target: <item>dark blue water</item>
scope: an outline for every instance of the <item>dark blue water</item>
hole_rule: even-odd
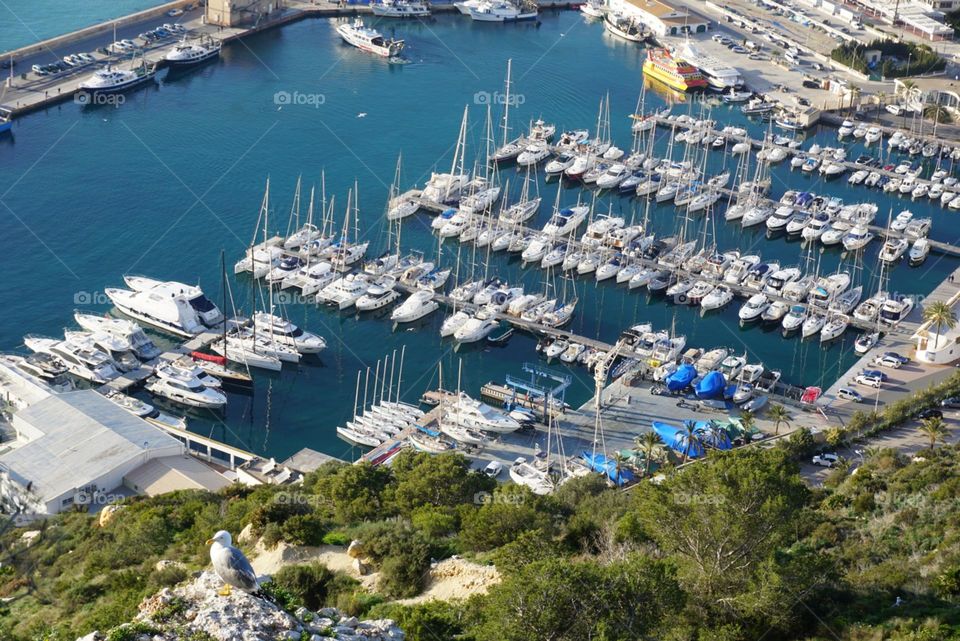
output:
[[[404,186],[422,185],[431,170],[448,171],[464,104],[470,106],[468,165],[482,151],[486,111],[476,93],[501,91],[507,58],[513,59],[514,91],[522,97],[511,118],[518,129],[539,115],[565,129],[595,126],[599,101],[609,91],[613,138],[622,148],[630,145],[629,118],[641,88],[642,49],[610,39],[601,28],[572,12],[542,15],[540,25],[481,25],[448,15],[426,24],[392,23],[379,26],[407,40],[408,64],[389,64],[339,43],[332,20],[307,20],[227,47],[220,62],[131,94],[120,107],[79,107],[70,103],[18,120],[12,138],[0,139],[0,212],[6,223],[2,243],[0,295],[11,303],[0,320],[4,349],[19,350],[25,332],[55,335],[70,324],[73,308],[108,311],[102,288],[122,285],[122,274],[137,273],[201,284],[212,298],[221,299],[219,252],[226,252],[228,272],[250,241],[267,177],[271,179],[271,231],[285,232],[296,178],[316,184],[325,169],[328,194],[336,196],[339,221],[354,179],[360,184],[360,226],[375,250],[385,247],[384,203],[399,151],[404,157]],[[351,415],[357,372],[406,345],[403,397],[412,400],[437,383],[437,364],[442,361],[447,387],[454,386],[458,362],[463,360],[462,388],[476,394],[483,383],[519,372],[523,362],[536,359],[534,338],[516,334],[506,348],[470,348],[457,353],[438,337],[439,314],[412,328],[394,331],[389,321],[300,305],[286,309],[292,320],[327,337],[330,349],[277,377],[259,373],[253,396],[232,395],[225,417],[200,416],[190,428],[254,451],[282,457],[306,446],[348,458],[350,450],[334,436],[334,427]],[[781,338],[779,332],[738,328],[736,304],[702,319],[697,309],[676,307],[611,284],[597,287],[592,278],[575,282],[580,304],[571,329],[610,341],[627,325],[645,320],[687,335],[690,346],[729,346],[784,372],[784,379],[797,384],[830,384],[852,360],[853,334],[830,346]],[[895,214],[904,207],[934,218],[933,238],[953,241],[960,230],[953,215],[925,202],[912,203],[838,181],[828,183],[782,166],[774,170],[774,196],[798,187],[844,196],[847,202],[871,200]],[[786,265],[802,262],[802,247],[724,222],[719,211],[705,232],[723,249],[747,248]],[[921,269],[894,268],[889,288],[904,293],[927,293],[956,265],[934,255]],[[544,272],[495,254],[489,270],[535,290],[543,286]],[[425,217],[405,221],[402,246],[435,256],[438,247]],[[644,204],[613,196],[600,197],[597,208],[642,220]],[[650,227],[659,234],[675,233],[679,222],[673,207],[651,207]],[[567,399],[576,405],[590,397],[593,383],[584,369],[570,369],[575,378]],[[237,307],[249,311],[253,288],[247,278],[229,276]],[[872,289],[878,242],[865,252],[858,279]],[[711,117],[740,125],[747,122],[737,110],[719,105]],[[539,182],[545,202],[537,223],[545,221],[558,186]],[[814,254],[826,272],[845,259],[838,250]],[[448,241],[440,260],[453,265],[460,245]],[[566,205],[582,197],[578,189],[564,187],[561,199]],[[279,91],[302,98],[279,107],[274,98]],[[810,137],[834,144],[836,131],[825,130]],[[513,193],[520,192],[520,175],[507,168]],[[677,105],[673,111],[699,113],[701,105]],[[720,170],[724,156],[713,153],[709,169]],[[755,137],[765,132],[763,123],[749,124]],[[648,92],[648,108],[664,102]],[[665,133],[661,133],[657,149],[666,152]],[[702,216],[693,231],[703,235]]]
[[[162,4],[157,0],[84,0],[80,3],[69,7],[59,0],[5,0],[0,6],[0,51],[5,51],[32,44],[38,41],[54,37],[86,27]]]

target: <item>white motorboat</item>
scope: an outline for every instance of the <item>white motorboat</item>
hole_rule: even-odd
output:
[[[889,264],[898,261],[907,251],[910,245],[909,241],[903,238],[899,238],[889,237],[884,243],[879,253],[879,260]]]
[[[868,230],[867,226],[861,225],[857,225],[843,236],[843,245],[846,250],[851,251],[855,251],[863,248],[873,240],[874,234]]]
[[[157,68],[143,65],[131,70],[116,69],[108,65],[105,69],[97,70],[88,78],[80,83],[78,87],[81,91],[97,94],[114,93],[125,91],[153,79]]]
[[[141,327],[136,323],[128,320],[75,312],[74,319],[83,329],[93,332],[106,332],[124,341],[128,349],[132,350],[137,357],[143,361],[151,360],[159,356],[161,351],[146,335]]]
[[[881,323],[887,326],[894,326],[898,324],[909,315],[915,304],[914,298],[905,296],[900,298],[888,298],[883,304],[880,310],[879,317]]]
[[[253,316],[253,321],[257,332],[269,336],[273,341],[291,348],[302,354],[315,354],[326,348],[326,341],[318,335],[305,331],[291,322],[276,315],[265,312],[256,312]]]
[[[792,305],[783,317],[781,324],[785,333],[790,333],[801,329],[808,315],[808,311],[806,305]]]
[[[208,41],[187,42],[185,38],[184,41],[177,45],[165,55],[164,59],[170,66],[190,66],[202,63],[219,56],[222,45],[219,40],[211,39]]]
[[[360,298],[356,301],[355,305],[358,311],[373,311],[385,308],[391,304],[400,297],[400,293],[394,288],[395,280],[392,276],[387,276],[371,284]]]
[[[883,305],[891,296],[885,291],[878,291],[877,293],[857,305],[852,314],[856,320],[867,323],[874,322],[877,318]]]
[[[210,349],[230,361],[248,367],[254,367],[274,371],[281,371],[282,362],[272,344],[262,336],[258,337],[234,334],[230,334],[225,337],[213,342]]]
[[[520,424],[517,420],[502,412],[465,394],[461,393],[448,414],[453,416],[457,424],[467,427],[495,433],[511,433],[520,428]]]
[[[790,310],[790,306],[785,301],[773,301],[768,306],[766,310],[761,314],[761,321],[768,323],[781,323],[783,319]]]
[[[603,18],[607,8],[605,2],[602,0],[589,0],[580,5],[580,11],[585,15],[592,18]]]
[[[764,293],[776,295],[781,295],[787,285],[797,280],[801,277],[801,271],[796,266],[775,270],[767,279],[763,288]]]
[[[879,332],[863,333],[856,339],[854,348],[856,353],[860,355],[865,354],[878,344],[880,337]]]
[[[132,289],[110,288],[105,289],[105,293],[119,310],[125,314],[161,330],[180,336],[191,337],[217,325],[224,320],[221,312],[203,293],[199,287],[173,282],[162,282],[142,277],[127,276],[124,281]]]
[[[914,241],[909,251],[909,262],[910,266],[919,266],[925,261],[930,252],[931,247],[929,239],[925,238],[920,238]]]
[[[210,374],[196,363],[189,359],[179,359],[171,362],[163,362],[154,368],[154,374],[158,377],[162,378],[167,377],[172,377],[184,379],[194,378],[207,387],[218,389],[222,388],[222,380]]]
[[[473,343],[483,340],[499,327],[499,322],[483,314],[479,314],[470,318],[465,322],[455,331],[453,336],[456,342],[461,343]]]
[[[528,488],[532,492],[537,495],[546,495],[551,493],[555,489],[554,484],[548,473],[535,467],[523,457],[518,457],[514,462],[509,469],[509,474],[512,481],[517,484]]]
[[[100,384],[106,383],[120,376],[120,372],[115,366],[109,355],[87,344],[78,344],[70,341],[36,336],[26,336],[24,342],[27,348],[34,352],[47,354],[59,360],[71,374],[93,383]]]
[[[334,307],[342,311],[354,306],[356,302],[365,294],[370,284],[369,275],[360,273],[349,273],[333,281],[316,294],[317,302]]]
[[[439,304],[435,299],[434,293],[430,290],[421,290],[411,294],[403,303],[393,310],[391,314],[391,320],[397,323],[406,323],[416,321],[426,316],[439,308]]]
[[[383,57],[398,57],[404,46],[404,40],[385,39],[376,29],[365,26],[363,20],[358,17],[352,22],[340,24],[336,29],[338,33],[345,42],[364,51]]]
[[[377,0],[370,3],[370,8],[373,15],[380,17],[398,18],[419,17],[425,17],[430,15],[430,9],[425,3],[418,0]]]
[[[743,305],[738,312],[739,319],[745,323],[759,320],[770,305],[770,302],[767,296],[761,293],[752,295]]]
[[[890,225],[891,230],[896,232],[903,233],[908,225],[913,219],[913,213],[907,210],[899,212]]]
[[[773,214],[775,210],[771,207],[758,205],[750,208],[745,212],[741,221],[742,227],[746,228],[765,223]]]
[[[704,311],[708,311],[722,308],[728,304],[733,300],[734,294],[732,290],[727,285],[721,285],[716,287],[708,294],[702,298],[700,305]]]
[[[469,14],[472,19],[476,21],[489,22],[505,22],[519,20],[522,14],[519,7],[511,2],[504,0],[480,0],[475,6],[471,8]]]
[[[63,332],[65,340],[73,344],[84,346],[91,349],[98,350],[106,354],[120,372],[130,372],[140,367],[141,363],[124,340],[106,332],[94,332],[71,330],[67,329]]]

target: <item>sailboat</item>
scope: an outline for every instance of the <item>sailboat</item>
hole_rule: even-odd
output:
[[[369,241],[359,242],[359,212],[358,203],[359,199],[358,184],[355,180],[353,190],[348,192],[347,206],[342,234],[330,262],[334,269],[343,272],[349,269],[363,258],[369,245]],[[351,243],[349,239],[351,213],[353,214],[354,230],[354,239]],[[353,207],[351,211],[351,196],[353,200]]]
[[[388,210],[386,216],[388,221],[400,220],[409,216],[417,212],[420,207],[419,201],[411,197],[402,198],[399,192],[399,185],[401,170],[402,152],[398,157],[394,180],[390,187],[388,202]]]
[[[524,149],[526,142],[524,137],[520,136],[512,140],[509,139],[509,110],[511,103],[511,73],[512,59],[507,59],[507,71],[505,83],[504,108],[504,112],[501,126],[503,134],[503,138],[500,146],[491,154],[491,161],[498,163],[515,160]]]

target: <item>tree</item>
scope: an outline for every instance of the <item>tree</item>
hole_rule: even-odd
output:
[[[652,430],[647,432],[641,437],[636,437],[634,443],[637,451],[642,452],[644,456],[644,476],[649,476],[651,466],[653,461],[660,458],[663,454],[664,442],[657,432]]]
[[[771,406],[768,412],[769,418],[774,421],[775,429],[775,435],[778,435],[781,424],[790,425],[789,421],[792,418],[788,410],[782,404],[776,404]]]
[[[339,467],[334,474],[318,476],[313,485],[313,489],[318,499],[317,503],[341,523],[345,524],[393,515],[393,511],[386,496],[388,487],[392,480],[392,471],[386,466],[373,466],[367,463],[356,465],[347,465]]]
[[[862,91],[860,87],[856,85],[851,83],[848,88],[848,93],[850,97],[849,102],[849,111],[852,112],[854,107],[854,102],[858,100]]]
[[[397,508],[402,514],[409,515],[417,508],[426,505],[437,507],[452,508],[467,503],[473,503],[480,492],[491,492],[496,485],[496,481],[472,469],[470,461],[460,453],[435,455],[408,450],[397,455],[391,466],[396,482],[393,498]]]
[[[930,450],[934,449],[937,442],[944,442],[948,434],[948,430],[943,420],[938,417],[930,417],[922,421],[918,430],[929,439],[929,446]]]
[[[689,420],[683,421],[683,432],[681,436],[685,445],[681,464],[686,463],[692,450],[698,452],[702,450],[702,441],[697,427],[695,421]]]
[[[938,124],[950,124],[953,120],[952,116],[949,110],[942,105],[931,104],[925,106],[923,109],[923,116],[934,121],[934,127]]]
[[[924,321],[936,327],[936,333],[935,344],[939,342],[939,338],[943,327],[951,330],[957,325],[957,317],[951,306],[942,301],[936,301],[924,307],[922,316]]]
[[[571,560],[555,558],[534,562],[505,577],[503,582],[491,588],[482,606],[483,622],[477,638],[483,641],[582,641],[586,639],[603,639],[607,641],[625,641],[656,636],[657,627],[667,616],[682,606],[684,598],[669,564],[642,557],[631,557],[627,561],[601,565],[593,560]]]
[[[636,489],[638,518],[661,552],[678,565],[678,577],[700,614],[732,623],[763,615],[776,620],[797,606],[795,594],[802,594],[808,581],[817,581],[816,577],[797,578],[797,583],[774,581],[771,575],[784,572],[783,565],[799,560],[799,556],[783,553],[796,541],[809,493],[798,473],[798,468],[780,448],[767,450],[750,448],[716,454],[703,464],[687,467],[683,473],[670,476],[662,484],[643,484]],[[759,585],[766,586],[758,594],[752,595]],[[789,573],[803,571],[795,566]]]

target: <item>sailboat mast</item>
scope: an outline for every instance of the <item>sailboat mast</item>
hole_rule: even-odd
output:
[[[400,390],[401,386],[403,369],[405,352],[405,344],[401,350],[401,356],[399,370],[398,375],[398,379],[396,395],[396,402],[400,403]]]
[[[508,122],[509,110],[511,100],[510,96],[511,82],[511,75],[512,59],[507,59],[507,72],[505,86],[505,99],[503,121],[502,127],[503,129],[503,143],[504,147],[508,143],[509,131],[509,126]]]

